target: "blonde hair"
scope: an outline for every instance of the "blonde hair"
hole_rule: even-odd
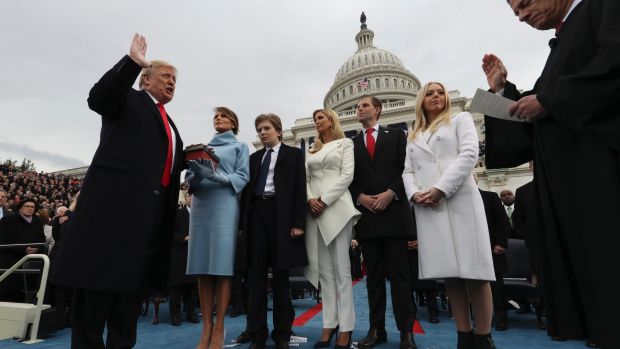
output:
[[[151,63],[149,67],[143,68],[140,75],[139,84],[139,88],[142,89],[145,81],[147,76],[149,76],[160,67],[169,67],[173,69],[176,75],[177,71],[177,70],[174,66],[167,62],[162,60],[153,60],[149,62]]]
[[[337,113],[330,109],[316,109],[312,115],[314,121],[317,113],[323,113],[333,123],[329,131],[333,139],[340,139],[345,137],[344,133],[340,125]],[[323,140],[321,133],[320,135],[317,130],[317,136],[315,137],[313,147],[308,151],[311,153],[315,153],[319,151],[322,147],[324,143],[324,138]]]
[[[416,118],[413,125],[413,129],[409,136],[409,141],[414,141],[417,135],[428,129],[433,133],[441,126],[449,124],[451,119],[451,99],[443,84],[439,82],[432,81],[425,84],[420,90],[416,99]],[[437,84],[444,90],[446,102],[444,108],[441,112],[429,126],[428,124],[423,107],[423,102],[429,87],[431,84]]]

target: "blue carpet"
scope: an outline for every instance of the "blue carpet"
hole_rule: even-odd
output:
[[[162,304],[160,311],[160,325],[150,325],[152,312],[146,317],[140,317],[138,325],[138,340],[135,348],[150,348],[183,349],[194,348],[200,336],[201,324],[194,324],[183,322],[182,326],[174,327],[169,324],[168,304]],[[498,349],[516,349],[520,348],[537,349],[562,349],[585,348],[585,341],[553,342],[544,331],[536,329],[536,322],[534,314],[518,314],[509,311],[509,331],[492,332]],[[425,334],[415,336],[419,349],[452,349],[456,347],[456,334],[454,321],[449,318],[446,311],[440,311],[440,324],[431,324],[426,321],[427,315],[425,308],[419,308],[418,315]],[[368,309],[365,282],[359,282],[353,288],[356,316],[356,326],[353,336],[354,342],[364,337],[368,329]],[[65,329],[37,344],[30,346],[11,340],[0,341],[0,349],[10,349],[32,347],[39,349],[48,348],[70,348],[70,329]],[[299,349],[310,349],[315,341],[319,338],[322,326],[321,312],[303,326],[293,328],[295,335],[308,338],[308,343],[301,343]],[[380,345],[377,349],[399,349],[399,335],[392,315],[391,304],[389,298],[386,319],[386,325],[388,333],[388,343]],[[226,317],[226,342],[229,343],[245,329],[245,316],[233,318]],[[299,316],[316,304],[313,299],[294,300],[296,315]],[[248,349],[249,343],[236,347],[240,349]],[[274,348],[273,342],[268,341],[267,348]]]

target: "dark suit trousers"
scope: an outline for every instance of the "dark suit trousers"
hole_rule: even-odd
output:
[[[253,342],[262,343],[266,342],[268,333],[267,318],[267,279],[269,266],[273,264],[271,250],[275,248],[277,223],[275,199],[268,200],[254,199],[251,217],[250,257],[250,308],[247,318],[247,328],[249,337]],[[274,341],[284,341],[288,342],[292,331],[291,329],[295,314],[290,296],[289,275],[289,270],[272,270],[273,278],[272,282],[273,298],[273,321],[274,329],[271,335]]]
[[[143,277],[141,289],[133,293],[121,293],[110,291],[102,291],[79,289],[75,290],[72,307],[72,349],[95,349],[106,348],[113,349],[132,348],[136,342],[137,322],[141,300],[147,293],[150,287],[160,290],[167,290],[168,268],[168,259],[160,256],[167,256],[167,253],[161,254],[162,247],[170,252],[170,243],[173,233],[166,228],[171,217],[167,214],[170,201],[170,190],[161,188],[158,200],[154,204],[156,205],[154,222],[144,222],[152,226],[152,234],[147,244],[147,259],[144,263]],[[107,322],[108,331],[106,344],[104,346],[102,335]],[[109,252],[113,257],[113,251]]]
[[[370,328],[385,328],[386,296],[386,277],[389,277],[394,315],[399,331],[411,331],[414,318],[414,314],[411,296],[411,286],[407,245],[407,238],[394,237],[396,238],[374,238],[360,239],[359,242],[362,248],[362,254],[367,266],[367,285],[369,306]]]
[[[495,270],[496,281],[490,283],[491,288],[492,292],[494,311],[497,312],[506,312],[506,298],[504,288],[504,281],[503,279],[504,273],[498,270]]]
[[[139,314],[140,302],[137,294],[129,294],[75,289],[72,310],[72,326],[71,349],[119,349],[132,348],[136,342],[137,319]],[[107,338],[105,346],[103,340],[103,333],[107,322]]]

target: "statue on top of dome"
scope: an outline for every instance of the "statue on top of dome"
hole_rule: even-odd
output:
[[[366,16],[364,12],[362,12],[360,18],[361,25],[361,29],[365,29],[367,28],[366,21]]]

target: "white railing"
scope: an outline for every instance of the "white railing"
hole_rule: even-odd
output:
[[[37,302],[30,334],[30,338],[28,341],[24,341],[23,343],[30,344],[41,342],[42,340],[37,339],[38,332],[43,306],[44,295],[47,283],[50,262],[48,256],[44,254],[30,254],[23,257],[15,264],[1,275],[0,276],[0,283],[20,267],[27,261],[33,259],[43,259],[43,268],[39,288],[36,295]],[[17,247],[39,245],[37,244],[17,244],[13,245],[1,245],[0,247]]]

